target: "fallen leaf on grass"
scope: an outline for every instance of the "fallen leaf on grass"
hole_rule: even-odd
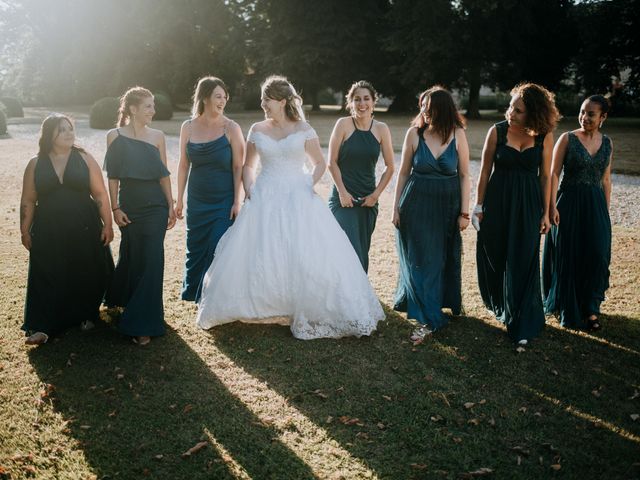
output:
[[[105,393],[106,394],[115,392],[115,387],[111,387],[109,388],[108,388],[104,390],[103,389],[103,393]]]
[[[381,430],[385,429],[386,427],[382,422],[378,422],[377,425],[377,427]]]
[[[596,397],[599,398],[601,395],[600,391],[597,389],[593,389],[595,390],[592,390],[591,394]]]
[[[640,417],[640,415],[638,414],[631,414],[630,417],[633,421],[637,421]]]
[[[527,407],[524,406],[518,409],[518,411],[522,413],[526,413],[527,411]]]
[[[163,459],[163,455],[161,454],[157,454],[159,455],[155,455],[154,458],[157,460],[161,460]]]
[[[421,463],[412,463],[411,462],[410,467],[417,470],[424,470],[428,468],[428,465]]]
[[[386,400],[387,401],[392,401],[392,397],[391,397],[387,395],[382,395],[382,398]]]
[[[496,421],[495,420],[493,417],[490,417],[488,421],[488,422],[490,426],[494,426],[496,425]]]
[[[630,400],[635,400],[635,399],[640,397],[640,392],[638,390],[634,390],[634,392],[632,396],[627,399]]]
[[[467,421],[468,424],[471,424],[476,426],[480,424],[482,422],[477,418],[473,418]]]
[[[319,397],[323,399],[327,399],[329,398],[328,395],[323,392],[319,389],[317,389],[312,392],[312,393]]]
[[[116,416],[117,415],[117,411],[115,410],[111,412],[108,415],[109,418],[112,418]]]
[[[491,475],[494,471],[493,469],[485,467],[483,467],[474,471],[463,473],[459,475],[460,478],[467,479],[481,477]]]
[[[187,404],[183,409],[182,413],[184,414],[188,413],[194,408],[193,405],[189,404]]]
[[[461,444],[463,440],[462,439],[461,437],[453,437],[452,439],[454,443],[459,444]]]
[[[463,404],[464,408],[468,410],[474,407],[475,405],[475,403],[473,402],[467,402]]]
[[[80,425],[79,429],[87,430],[91,429],[91,426],[89,425]]]
[[[117,379],[119,380],[124,378],[125,376],[126,375],[119,373],[121,374],[117,374],[116,376],[116,380]]]
[[[530,453],[529,450],[525,449],[521,446],[515,446],[511,448],[511,450],[523,456],[529,456]]]
[[[328,416],[325,421],[325,423],[330,424],[333,422],[333,418],[332,416]]]
[[[207,441],[201,441],[192,447],[182,454],[181,453],[181,458],[185,459],[190,457],[192,455],[207,447],[208,443]]]
[[[248,353],[252,353],[256,350],[254,348],[250,348],[248,349],[247,350]]]
[[[346,425],[351,425],[364,426],[364,425],[363,421],[362,423],[359,418],[351,418],[347,416],[340,416],[338,420],[342,423]]]
[[[430,419],[433,422],[439,422],[443,420],[443,417],[439,415],[433,415],[435,416],[431,416]]]
[[[559,464],[554,464],[550,465],[550,468],[555,471],[559,471],[561,469],[561,465]]]
[[[516,348],[516,352],[518,353],[522,353],[527,351],[526,350],[523,346],[519,346]]]

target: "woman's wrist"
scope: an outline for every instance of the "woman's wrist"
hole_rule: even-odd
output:
[[[119,206],[115,206],[117,207],[110,209],[113,211],[111,212],[116,212],[117,210],[121,210],[121,207]]]
[[[458,216],[468,220],[470,219],[470,214],[467,212],[460,212]]]

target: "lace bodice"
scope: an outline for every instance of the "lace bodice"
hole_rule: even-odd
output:
[[[569,132],[567,150],[563,164],[563,178],[561,188],[569,186],[582,185],[601,186],[602,178],[610,160],[611,152],[611,144],[609,138],[605,135],[603,135],[601,146],[593,157],[589,153],[574,133]]]
[[[317,137],[315,130],[307,124],[304,124],[302,128],[281,139],[275,139],[262,132],[258,131],[252,126],[246,140],[255,144],[257,151],[259,155],[262,169],[260,175],[262,177],[275,175],[280,176],[302,175],[306,174],[304,168],[306,159],[305,146],[306,141]]]

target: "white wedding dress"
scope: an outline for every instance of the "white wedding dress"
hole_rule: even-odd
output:
[[[301,339],[370,335],[376,328],[377,322],[385,318],[382,308],[348,239],[321,198],[313,190],[311,176],[305,172],[305,142],[318,136],[307,123],[300,122],[300,129],[284,138],[277,140],[261,132],[250,130],[247,141],[254,143],[260,158],[262,169],[237,219],[220,240],[212,263],[205,275],[201,297],[198,307],[197,324],[204,329],[235,321],[290,324],[293,335]]]

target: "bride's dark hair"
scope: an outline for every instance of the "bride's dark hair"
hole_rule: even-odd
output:
[[[292,84],[288,81],[286,77],[278,75],[272,75],[265,79],[261,86],[262,94],[267,98],[279,101],[284,99],[286,102],[284,109],[285,114],[290,121],[306,121],[302,107],[303,101],[296,91]]]

